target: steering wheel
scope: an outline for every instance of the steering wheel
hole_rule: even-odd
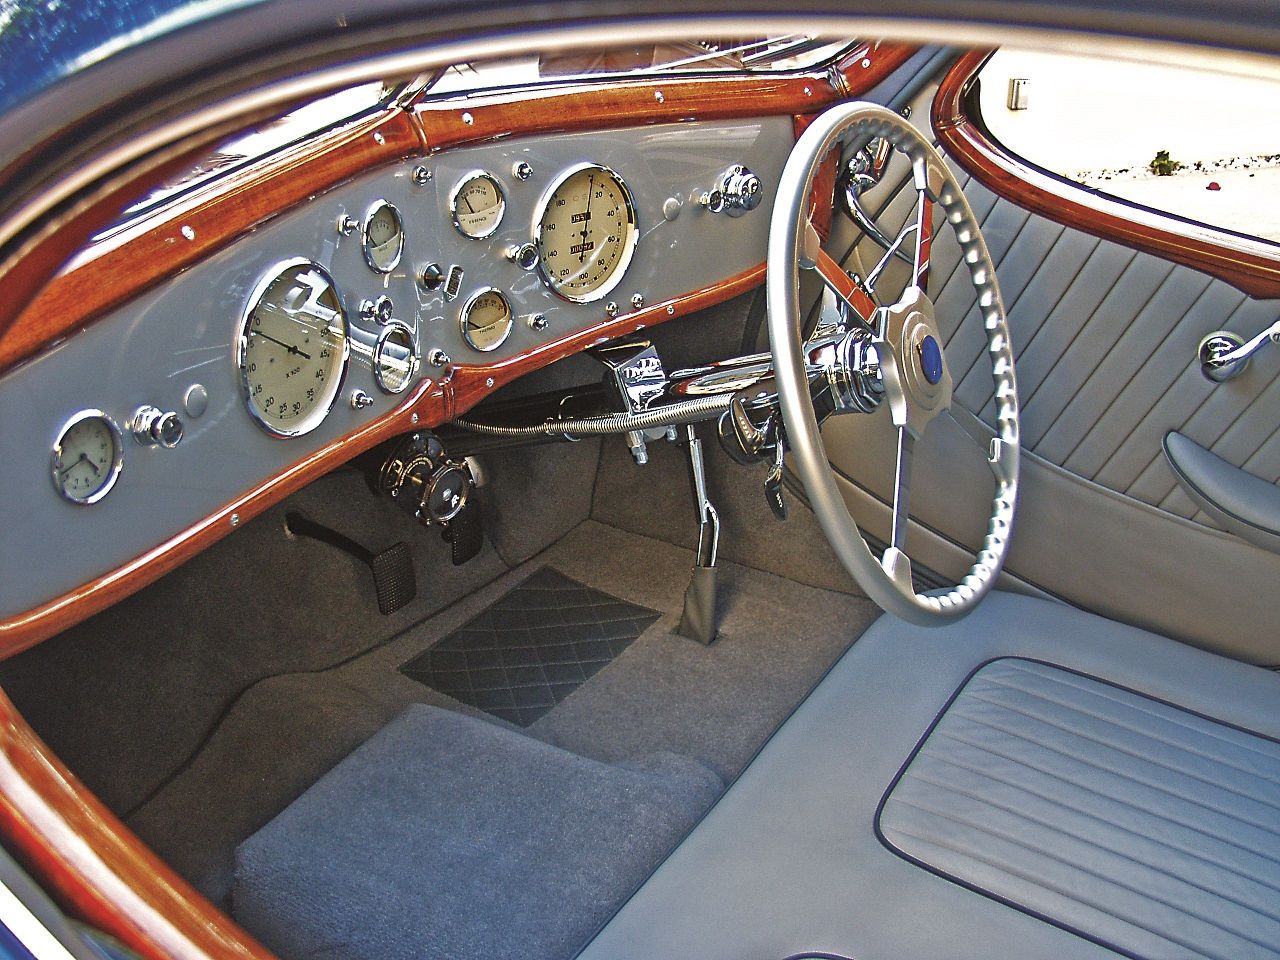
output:
[[[891,110],[869,103],[850,103],[824,112],[799,138],[782,172],[770,226],[767,284],[768,325],[775,376],[787,438],[810,505],[838,557],[870,598],[888,612],[920,625],[938,625],[958,619],[972,610],[993,586],[1007,554],[1017,498],[1019,467],[1019,405],[1007,320],[992,261],[978,223],[953,174],[937,151],[912,125]],[[927,285],[935,203],[953,229],[977,297],[995,386],[996,436],[980,438],[982,452],[997,479],[987,532],[970,572],[950,590],[920,594],[914,590],[909,556],[905,553],[913,449],[937,417],[951,416],[952,382]],[[914,251],[910,279],[902,296],[892,305],[879,304],[872,282],[854,280],[824,251],[808,213],[814,178],[831,150],[879,137],[910,159],[917,197],[915,218],[894,241],[885,261],[910,240]],[[824,369],[818,382],[832,394],[822,407],[840,413],[863,411],[887,402],[898,435],[891,538],[881,560],[873,555],[840,493],[821,436],[811,383],[816,366]],[[854,327],[833,347],[829,335],[822,345],[802,340],[799,286],[800,269],[814,270],[845,306]]]

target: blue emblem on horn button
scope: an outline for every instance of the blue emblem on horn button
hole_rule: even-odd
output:
[[[918,345],[919,361],[922,373],[929,384],[934,385],[938,384],[943,374],[943,361],[941,349],[935,338],[931,336],[925,336]]]

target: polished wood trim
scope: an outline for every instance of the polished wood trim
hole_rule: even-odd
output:
[[[39,739],[7,697],[0,693],[0,831],[8,848],[67,910],[152,960],[271,960],[272,954],[190,886],[150,850],[73,775]]]
[[[993,51],[979,50],[965,53],[943,79],[934,101],[932,117],[934,131],[946,153],[962,168],[994,193],[1024,208],[1067,226],[1192,268],[1218,278],[1256,298],[1280,298],[1280,246],[1186,220],[1102,194],[1061,178],[1012,154],[992,139],[970,108],[970,95],[976,75]]]
[[[413,108],[429,152],[520,136],[711,120],[816,113],[846,97],[865,93],[905,62],[917,47],[877,42],[861,44],[829,69],[786,74],[751,74],[647,76],[509,90],[423,102]]]
[[[764,283],[766,265],[762,263],[727,279],[710,284],[684,295],[659,302],[611,320],[606,320],[521,355],[489,365],[458,365],[451,367],[445,385],[449,398],[447,419],[462,415],[494,390],[534,370],[583,350],[725,301]]]
[[[6,369],[120,304],[204,258],[281,211],[368,170],[421,151],[418,129],[406,112],[397,110],[343,125],[300,146],[286,150],[253,167],[225,175],[130,226],[95,243],[48,284],[0,336],[0,370]]]

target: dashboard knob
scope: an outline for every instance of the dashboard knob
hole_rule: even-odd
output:
[[[424,289],[433,290],[437,289],[443,284],[445,277],[444,271],[440,264],[434,262],[428,264],[422,268],[419,277],[419,282]]]
[[[758,176],[741,164],[734,164],[722,174],[715,189],[703,195],[703,203],[712,212],[723,212],[735,218],[759,206],[763,193],[762,184]]]
[[[164,412],[153,406],[147,405],[136,411],[130,422],[130,429],[138,443],[149,446],[157,445],[167,448],[173,448],[182,440],[184,431],[183,424],[175,411]]]

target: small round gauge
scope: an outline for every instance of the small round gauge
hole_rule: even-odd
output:
[[[483,171],[475,171],[462,179],[455,187],[450,202],[451,212],[455,226],[463,236],[473,239],[487,238],[496,231],[502,219],[505,209],[505,199],[501,186],[493,176]]]
[[[370,268],[381,273],[390,273],[400,262],[405,240],[402,220],[397,208],[385,200],[378,200],[368,210],[362,228],[362,242],[365,259]]]
[[[494,287],[486,287],[478,291],[467,300],[461,311],[461,323],[462,333],[467,343],[478,351],[487,352],[496,349],[507,339],[513,327],[513,319],[511,307],[505,296]]]
[[[267,432],[280,437],[300,436],[314,429],[323,421],[339,392],[349,353],[348,321],[335,285],[327,270],[307,259],[294,259],[277,266],[259,281],[242,321],[235,349],[244,397],[249,412]]]
[[[585,303],[600,299],[620,282],[633,255],[638,236],[634,206],[629,188],[616,173],[600,165],[584,164],[567,170],[545,196],[536,225],[536,240],[539,253],[539,268],[544,281],[556,293],[570,302]]]
[[[123,445],[119,428],[109,416],[99,410],[84,410],[72,417],[64,426],[54,446],[52,460],[52,476],[55,487],[65,499],[78,504],[90,504],[98,502],[111,490],[122,469]]]
[[[407,388],[415,375],[418,365],[418,355],[416,339],[411,328],[399,321],[391,321],[381,332],[374,348],[373,363],[375,378],[380,388],[386,393],[397,394]]]

